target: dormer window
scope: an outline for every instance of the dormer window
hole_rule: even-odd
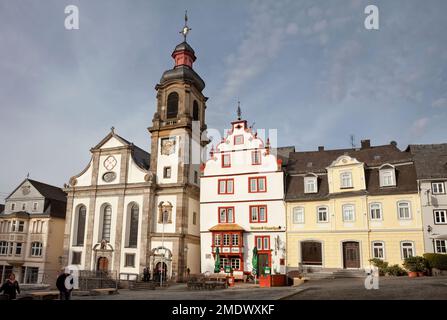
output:
[[[352,173],[349,171],[345,171],[340,174],[341,186],[341,188],[351,188],[353,187],[352,178]]]
[[[383,187],[396,186],[395,171],[394,167],[390,165],[385,165],[380,168],[379,173],[380,187]]]
[[[313,176],[310,176],[304,177],[304,185],[305,193],[317,193],[317,177],[312,175]]]

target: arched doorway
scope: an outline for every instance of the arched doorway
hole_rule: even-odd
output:
[[[97,263],[97,271],[101,271],[106,272],[108,271],[108,259],[105,257],[99,257]]]
[[[161,276],[164,282],[167,278],[167,264],[163,262],[158,262],[155,267],[154,271],[154,280],[156,281],[160,281]]]

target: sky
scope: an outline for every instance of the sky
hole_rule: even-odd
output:
[[[394,139],[402,150],[409,144],[447,142],[447,18],[447,0],[389,0],[271,0],[186,1],[158,0],[0,0],[0,142],[2,153],[0,160],[0,203],[29,174],[32,179],[60,186],[84,169],[91,157],[90,150],[115,127],[118,134],[144,149],[149,151],[150,137],[148,131],[156,105],[154,88],[164,71],[173,67],[172,50],[183,39],[179,33],[183,25],[184,9],[188,10],[190,33],[187,40],[195,50],[197,57],[194,68],[207,84],[204,93],[208,98],[206,120],[208,127],[223,131],[236,116],[237,100],[241,102],[243,117],[257,129],[277,129],[277,145],[282,146],[294,145],[299,150],[316,150],[321,144],[328,148],[345,148],[351,145],[350,136],[354,135],[356,146],[363,139],[371,139],[371,145],[387,144]],[[79,7],[80,21],[79,30],[65,30],[65,8],[68,4]],[[365,6],[375,4],[379,10],[379,30],[367,30],[364,26]]]

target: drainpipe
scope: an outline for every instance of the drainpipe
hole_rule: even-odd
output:
[[[366,216],[366,220],[367,234],[367,238],[368,244],[367,242],[368,250],[368,261],[372,258],[371,255],[371,244],[370,237],[371,231],[370,227],[369,214],[369,206],[368,195],[365,196]],[[382,214],[383,216],[383,211]]]

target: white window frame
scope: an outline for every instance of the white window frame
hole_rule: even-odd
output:
[[[369,203],[369,219],[373,221],[382,221],[383,219],[383,215],[382,204],[379,202]],[[374,206],[377,205],[379,210],[380,216],[380,218],[376,218],[378,217],[373,218],[372,213],[372,207]],[[377,210],[376,208],[373,210]]]
[[[412,252],[412,255],[410,256],[416,256],[415,248],[414,243],[413,241],[403,241],[400,243],[401,253],[401,257],[403,261],[406,258],[404,253],[407,248],[411,248]],[[411,246],[404,246],[404,244],[411,244]]]
[[[353,188],[353,184],[352,173],[351,171],[344,171],[340,173],[340,188],[344,189],[345,188]],[[349,183],[346,186],[344,183],[346,181]],[[347,180],[344,179],[345,175],[348,179]]]
[[[318,207],[317,208],[317,223],[328,223],[329,221],[329,208],[326,206],[320,206]],[[326,220],[320,220],[320,209],[325,209],[326,215]]]
[[[436,209],[438,210],[433,210],[433,214],[434,224],[440,225],[444,225],[447,224],[447,210],[443,209]],[[439,218],[438,220],[437,213],[439,213]],[[445,221],[440,221],[443,220]]]
[[[15,245],[14,254],[18,256],[21,256],[23,251],[23,243],[19,242],[18,241]],[[20,253],[17,253],[17,249],[20,249]]]
[[[25,232],[25,221],[21,220],[18,220],[17,225],[17,232]]]
[[[231,266],[232,270],[240,270],[241,263],[241,259],[239,258],[232,258],[231,261]]]
[[[294,207],[292,210],[292,220],[293,224],[304,224],[305,222],[305,211],[304,207]],[[298,215],[302,216],[299,218],[297,218]]]
[[[43,246],[42,242],[32,242],[31,247],[31,256],[34,257],[41,257],[43,252]]]
[[[317,181],[317,177],[304,177],[304,192],[307,193],[316,193],[318,192]]]
[[[445,182],[432,182],[431,184],[432,194],[445,194]],[[436,191],[434,190],[436,189]],[[436,188],[435,187],[436,185]],[[440,187],[442,188],[439,188]],[[443,190],[440,190],[441,189]]]
[[[229,247],[231,244],[231,234],[225,233],[224,235],[223,233],[222,246]]]
[[[15,211],[16,203],[11,203],[11,208],[10,206],[11,210],[11,211]]]
[[[385,187],[396,186],[395,169],[393,168],[387,168],[385,169],[380,169],[379,177],[380,183],[380,187]],[[391,181],[388,183],[385,178],[387,178],[388,173]]]
[[[342,207],[342,218],[344,222],[354,222],[356,220],[355,209],[355,205],[353,204],[344,204]],[[352,208],[352,218],[350,219],[346,219],[345,210],[348,208]]]
[[[398,219],[401,220],[411,220],[412,218],[411,206],[411,202],[409,201],[398,201],[397,203]],[[401,214],[401,205],[404,205],[402,204],[407,204],[408,206],[408,217],[402,217]]]
[[[222,234],[218,233],[220,234],[215,234],[214,237],[214,246],[221,246],[222,244]]]
[[[0,255],[7,255],[8,251],[8,242],[6,241],[0,241]]]
[[[435,239],[435,244],[434,242],[435,248],[435,252],[437,253],[441,253],[446,254],[447,252],[447,240],[437,239]],[[438,248],[443,248],[443,250],[438,250]],[[441,244],[442,242],[443,244],[443,245]],[[437,244],[440,243],[439,245]]]
[[[33,211],[37,211],[38,209],[38,202],[33,202]]]
[[[386,256],[385,246],[385,242],[383,241],[373,241],[372,244],[372,257],[378,259],[385,260]],[[380,257],[377,255],[376,254],[376,249],[381,250],[382,252],[382,257]]]

